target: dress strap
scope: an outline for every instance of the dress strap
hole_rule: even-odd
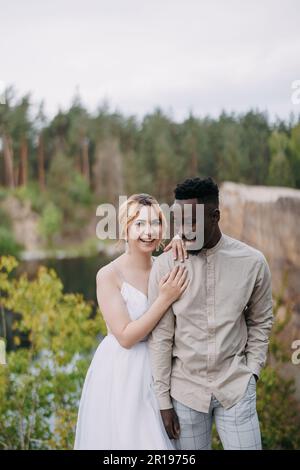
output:
[[[117,275],[120,281],[120,285],[121,284],[126,281],[122,272],[116,265],[115,261],[111,261],[113,262],[111,263],[113,268]]]

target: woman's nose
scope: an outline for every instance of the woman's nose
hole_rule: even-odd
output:
[[[152,232],[151,227],[148,223],[145,227],[144,231],[144,235],[149,238],[151,238],[151,234]]]

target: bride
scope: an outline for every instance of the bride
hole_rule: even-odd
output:
[[[108,333],[96,350],[85,379],[79,407],[74,449],[136,450],[140,449],[153,450],[176,449],[165,430],[152,385],[152,377],[147,342],[147,337],[173,302],[181,296],[188,284],[186,268],[177,266],[160,280],[159,294],[155,302],[148,308],[147,292],[148,280],[153,261],[152,252],[161,244],[163,231],[166,221],[157,201],[149,194],[134,194],[121,205],[119,211],[119,222],[121,230],[121,238],[125,238],[127,247],[126,252],[99,270],[96,277],[97,295],[99,306],[106,323]],[[178,254],[183,253],[183,246],[179,247],[180,241],[175,240],[165,250],[178,246]]]

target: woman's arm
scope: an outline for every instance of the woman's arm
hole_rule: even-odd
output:
[[[114,271],[108,267],[101,268],[98,272],[96,277],[97,295],[98,304],[104,318],[112,333],[116,338],[122,347],[127,348],[131,347],[150,333],[162,317],[172,303],[179,298],[186,288],[188,283],[187,277],[187,269],[183,266],[176,266],[166,275],[161,279],[160,284],[159,294],[157,298],[148,310],[138,319],[132,321],[129,316],[125,302],[118,287]]]

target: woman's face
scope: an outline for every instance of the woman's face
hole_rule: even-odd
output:
[[[144,252],[152,252],[160,242],[162,234],[162,227],[161,222],[159,218],[159,213],[157,208],[153,206],[148,206],[142,205],[140,211],[136,218],[133,220],[128,229],[128,238],[129,248],[138,249]]]

